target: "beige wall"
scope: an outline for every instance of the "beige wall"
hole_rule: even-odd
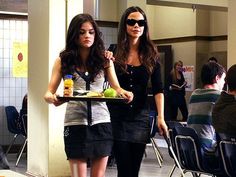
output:
[[[117,0],[117,19],[119,23],[121,16],[126,9],[131,6],[140,6],[138,7],[142,8],[143,11],[146,12],[146,0],[139,0],[137,4],[137,1],[131,0]]]
[[[53,64],[59,53],[65,47],[65,32],[66,28],[65,9],[65,0],[41,0],[43,1],[33,0],[28,2],[29,22],[29,77],[28,75],[29,83],[29,97],[28,142],[28,149],[27,172],[28,173],[34,176],[53,177],[60,177],[69,176],[70,172],[68,162],[64,153],[63,130],[63,122],[65,109],[65,105],[58,107],[52,105],[48,105],[43,99],[43,96],[46,92]],[[68,22],[76,14],[82,11],[83,6],[82,1],[70,0],[68,6],[70,9],[68,12]],[[58,94],[62,93],[59,88]]]
[[[28,54],[29,59],[28,66],[29,64],[28,75],[28,106],[29,104],[28,111],[28,147],[27,172],[44,176],[48,175],[48,156],[49,154],[48,149],[49,145],[48,142],[49,138],[48,123],[48,108],[44,106],[46,105],[42,98],[45,91],[46,85],[48,81],[48,71],[49,63],[48,65],[49,39],[49,34],[48,30],[49,26],[49,19],[47,18],[49,14],[49,4],[45,1],[39,1],[35,0],[28,2],[28,10],[29,18],[28,16],[29,26],[29,56]]]
[[[101,2],[100,0],[100,5],[99,16],[101,20],[112,21],[118,21],[118,10],[117,6],[118,8],[117,0],[102,0]]]
[[[172,38],[179,37],[199,35],[200,36],[212,36],[227,35],[227,12],[203,10],[199,9],[194,11],[191,9],[187,8],[169,7],[161,6],[147,5],[147,15],[149,23],[150,29],[152,30],[151,34],[151,38],[154,39]]]
[[[211,11],[207,10],[199,9],[194,10],[190,8],[169,7],[161,6],[147,5],[147,14],[149,22],[150,30],[152,39],[158,39],[175,38],[189,36],[212,36],[227,35],[227,12],[217,11]],[[173,51],[173,60],[175,61],[181,58],[186,65],[193,65],[196,70],[196,74],[195,85],[200,87],[198,79],[199,72],[203,63],[207,61],[210,56],[217,56],[220,61],[225,60],[221,62],[226,66],[227,54],[227,41],[201,41],[199,40],[190,44],[187,42],[175,43],[171,43]]]
[[[234,0],[229,0],[228,20],[227,23],[228,21],[228,44],[227,42],[228,50],[228,54],[227,59],[228,57],[227,64],[228,68],[234,64],[236,63],[236,25],[235,21],[236,13],[236,1]]]
[[[136,1],[132,0],[119,0],[119,2],[122,1],[126,1],[127,2],[126,7],[126,8],[132,6],[138,6],[144,10],[146,13],[146,0],[140,0]]]
[[[196,10],[196,35],[199,36],[209,36],[210,34],[210,12],[207,10]]]
[[[147,5],[147,16],[149,21],[149,25],[151,30],[151,38],[154,39],[160,39],[171,38],[187,36],[192,36],[196,34],[196,13],[191,10],[193,9],[181,8],[171,7],[159,6]],[[149,18],[150,15],[150,20]]]
[[[227,51],[227,40],[222,40],[224,41],[214,41],[210,43],[209,50],[212,51],[218,52],[219,51]]]
[[[196,43],[195,41],[193,42],[181,42],[172,44],[174,60],[176,61],[181,60],[183,61],[184,65],[195,65],[195,61],[196,57],[195,52],[196,54]]]
[[[210,35],[212,36],[227,35],[227,24],[228,12],[220,11],[210,11]]]

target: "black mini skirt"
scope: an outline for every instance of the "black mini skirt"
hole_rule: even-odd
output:
[[[111,123],[102,123],[91,126],[81,125],[65,126],[64,129],[64,138],[65,150],[67,157],[67,159],[82,159],[80,158],[86,159],[90,158],[91,159],[101,157],[110,156],[111,154],[113,143],[113,139],[112,132]]]

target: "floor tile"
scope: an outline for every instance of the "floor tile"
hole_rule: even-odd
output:
[[[157,136],[159,138],[155,138],[155,142],[156,141],[160,151],[163,156],[163,162],[161,167],[160,167],[155,155],[153,148],[151,144],[148,144],[146,150],[146,157],[145,154],[141,165],[140,173],[139,177],[168,177],[170,171],[174,164],[174,163],[173,159],[169,156],[167,146],[164,140],[161,138]],[[17,159],[16,154],[10,154],[9,153],[8,158],[10,165],[11,170],[0,170],[0,176],[11,177],[27,177],[26,173],[25,175],[27,162],[26,158],[26,154],[23,154],[23,155],[17,167],[15,167],[16,159]],[[116,166],[112,166],[114,167],[107,167],[106,173],[106,177],[116,177],[117,173]],[[177,167],[172,176],[173,177],[180,177],[181,175],[180,171]],[[186,173],[185,177],[189,177],[193,176],[189,173]],[[201,177],[204,177],[208,175],[206,175],[201,175]],[[90,169],[88,169],[88,174],[89,176]]]

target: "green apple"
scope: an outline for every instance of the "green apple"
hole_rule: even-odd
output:
[[[116,97],[117,95],[116,89],[115,91],[113,88],[109,88],[104,91],[104,96],[107,97]]]

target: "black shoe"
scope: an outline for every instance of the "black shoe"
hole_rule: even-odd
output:
[[[0,157],[0,162],[2,162],[2,168],[5,169],[10,169],[8,160],[7,159],[5,155],[6,154],[1,154]]]
[[[114,167],[116,163],[114,156],[109,156],[109,157],[107,165],[109,167]]]

